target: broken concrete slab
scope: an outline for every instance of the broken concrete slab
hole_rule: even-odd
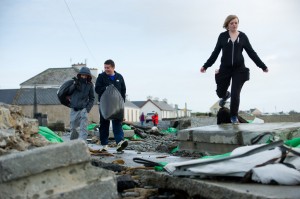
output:
[[[57,168],[90,161],[90,155],[88,149],[84,143],[80,142],[75,142],[71,141],[64,144],[54,144],[47,147],[42,147],[31,150],[28,150],[23,152],[15,153],[8,155],[0,156],[1,173],[0,174],[0,183],[9,181],[28,176],[37,174],[47,170],[51,170]],[[40,163],[41,164],[35,164]]]
[[[258,143],[265,143],[269,139],[271,135],[283,140],[290,139],[296,137],[300,137],[300,123],[289,123],[275,123],[253,124],[244,124],[234,125],[230,124],[216,125],[192,128],[179,131],[178,133],[179,149],[182,150],[194,151],[198,151],[209,154],[220,154],[232,151],[234,148],[245,145],[251,145],[251,139],[266,133],[270,135],[263,137]]]
[[[117,198],[117,194],[116,178],[113,172],[92,166],[90,162],[90,156],[88,148],[84,142],[79,140],[63,143],[55,144],[22,152],[0,156],[0,195],[4,198],[99,198],[100,196],[104,198]]]
[[[28,149],[28,148],[44,146],[51,143],[38,133],[39,129],[38,123],[36,119],[27,118],[22,114],[22,110],[20,106],[11,105],[0,103],[0,155],[8,154],[17,151],[23,151]]]
[[[290,199],[295,199],[299,198],[300,192],[299,186],[291,186],[269,185],[264,185],[252,183],[242,183],[239,179],[223,180],[219,181],[215,180],[209,180],[186,178],[175,177],[162,172],[159,173],[157,172],[142,170],[135,170],[134,175],[140,176],[143,183],[151,186],[158,187],[161,189],[178,190],[184,191],[188,194],[189,198],[199,198],[220,199],[218,198],[239,199],[241,198],[246,199],[252,199],[256,198],[263,199],[283,199],[281,198]]]
[[[107,163],[111,163],[117,160],[123,159],[124,163],[122,166],[129,167],[133,167],[144,166],[139,163],[134,162],[132,158],[140,158],[151,161],[158,162],[167,162],[169,163],[186,161],[191,159],[192,158],[185,157],[173,156],[169,154],[165,153],[153,152],[139,152],[131,150],[124,150],[123,153],[117,153],[116,151],[116,147],[110,147],[107,152],[113,154],[113,156],[101,156],[100,158],[97,156],[92,157],[95,163],[102,167],[102,164],[99,162]],[[94,144],[89,144],[89,148],[96,150],[101,149],[101,146]],[[130,146],[130,141],[129,144]]]

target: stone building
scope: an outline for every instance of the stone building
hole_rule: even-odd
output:
[[[20,89],[0,89],[0,102],[17,105],[21,106],[24,115],[32,118],[38,113],[46,115],[49,123],[64,122],[66,126],[69,126],[69,116],[70,110],[68,107],[61,105],[57,97],[57,92],[59,88],[65,81],[69,80],[77,75],[81,68],[87,64],[79,63],[66,68],[49,68],[33,77],[20,84]],[[127,121],[138,122],[139,108],[128,101],[126,101],[125,106],[125,118]],[[99,123],[98,96],[95,92],[95,102],[93,107],[89,114],[89,122]],[[98,73],[98,69],[90,68],[92,75],[92,82],[95,84]]]

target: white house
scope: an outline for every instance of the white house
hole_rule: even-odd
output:
[[[139,122],[139,117],[141,113],[140,112],[140,108],[131,102],[127,100],[125,101],[124,112],[124,117],[126,121],[137,122]]]
[[[161,101],[148,99],[147,101],[132,101],[132,103],[133,103],[140,108],[140,112],[142,113],[142,111],[145,115],[148,113],[157,112],[159,116],[159,120],[168,118],[187,117],[185,116],[190,117],[191,115],[191,110],[185,109],[179,109],[177,110],[170,105],[168,104],[166,100]]]

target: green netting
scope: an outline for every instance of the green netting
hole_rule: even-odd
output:
[[[176,147],[170,151],[172,152],[170,153],[174,153],[178,151],[179,149],[178,145],[177,147]]]
[[[135,134],[134,134],[132,138],[133,139],[138,140],[142,139],[139,135]]]
[[[295,138],[290,140],[285,141],[284,144],[289,146],[292,147],[300,147],[300,137],[297,137],[299,138]]]
[[[160,132],[165,133],[176,133],[178,130],[175,128],[170,127],[166,130],[163,130]]]
[[[89,124],[87,127],[87,130],[92,131],[90,130],[94,130],[94,128],[98,125],[94,123],[91,123],[93,124]]]
[[[154,166],[155,171],[163,171],[163,167],[167,165],[169,163],[167,162],[160,162],[158,163],[162,166]]]
[[[51,130],[47,127],[41,126],[39,126],[39,131],[38,133],[43,136],[49,141],[55,143],[59,143],[63,142],[62,138],[56,134]]]
[[[122,124],[122,129],[125,130],[131,130],[131,127],[125,124],[123,126]]]

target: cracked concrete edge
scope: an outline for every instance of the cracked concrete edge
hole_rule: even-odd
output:
[[[242,183],[237,180],[236,182],[227,182],[197,179],[189,178],[175,177],[166,173],[162,172],[160,173],[152,171],[141,170],[137,170],[134,174],[140,176],[142,182],[148,185],[159,188],[180,190],[186,192],[191,198],[195,197],[199,198],[214,199],[241,199],[239,198],[248,199],[267,199],[271,198],[275,199],[284,198],[298,198],[300,192],[297,186],[279,186],[265,185],[249,183]]]
[[[116,177],[114,173],[101,168],[94,167],[88,162],[59,168],[53,170],[49,170],[39,174],[17,179],[16,180],[0,184],[0,198],[49,198],[63,198],[65,199],[78,198],[88,199],[93,198],[117,198],[118,195],[116,181]]]
[[[90,162],[90,154],[87,145],[83,141],[77,140],[73,141],[64,143],[59,143],[33,149],[21,152],[0,156],[0,183],[6,182],[20,178],[40,173],[44,171],[67,166],[84,162]]]

